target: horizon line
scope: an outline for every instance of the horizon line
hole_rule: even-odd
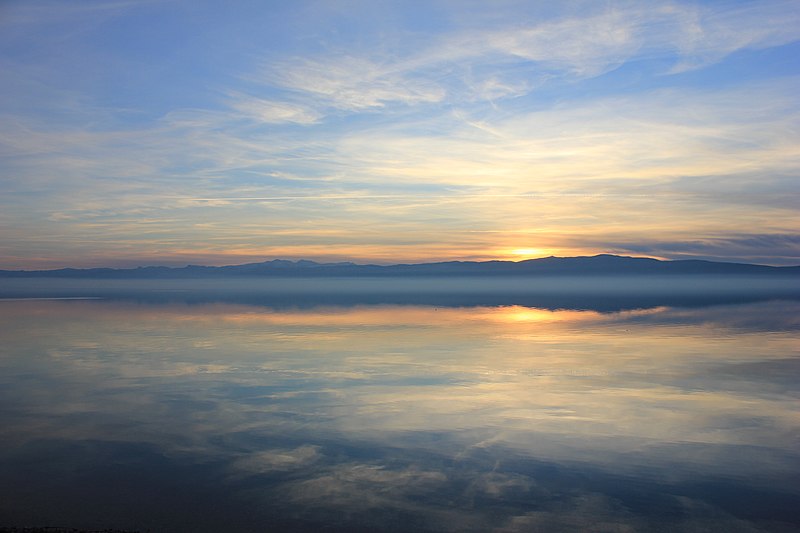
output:
[[[0,268],[0,271],[11,272],[48,272],[64,270],[133,270],[149,268],[162,268],[176,270],[192,267],[211,268],[221,268],[248,265],[263,264],[281,261],[296,264],[304,262],[316,264],[322,266],[376,266],[381,267],[427,265],[450,263],[521,263],[546,259],[568,259],[610,257],[633,259],[646,259],[661,262],[672,262],[693,261],[711,263],[721,263],[760,266],[776,268],[789,268],[800,267],[800,264],[790,265],[770,265],[738,261],[720,260],[713,260],[698,258],[689,258],[673,259],[653,256],[623,255],[605,252],[591,255],[578,255],[570,256],[550,255],[516,260],[512,259],[493,259],[479,260],[459,259],[437,260],[414,262],[367,262],[363,263],[348,260],[324,262],[302,258],[292,259],[277,257],[260,261],[252,261],[219,265],[211,265],[192,263],[188,263],[182,266],[157,264],[144,264],[118,267],[104,266],[74,267],[70,266],[39,269],[8,269]]]

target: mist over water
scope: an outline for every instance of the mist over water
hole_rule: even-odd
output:
[[[800,531],[799,450],[800,299],[795,281],[722,284],[721,280],[561,281],[484,280],[350,280],[191,281],[133,282],[82,280],[13,280],[0,289],[0,526],[48,526],[132,529],[169,532],[220,531]]]
[[[156,303],[180,302],[187,303],[241,303],[271,307],[312,307],[322,305],[413,304],[443,306],[519,305],[551,309],[585,309],[609,311],[666,305],[697,306],[724,303],[740,303],[777,299],[800,299],[800,278],[787,276],[706,276],[702,275],[666,276],[648,275],[641,276],[454,277],[294,278],[162,279],[153,280],[33,278],[3,279],[0,285],[0,298],[98,298]]]

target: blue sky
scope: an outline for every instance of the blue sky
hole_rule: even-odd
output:
[[[231,1],[4,1],[0,11],[0,268],[208,264],[228,264],[276,258],[386,262],[462,259],[522,259],[539,256],[614,253],[669,258],[702,258],[775,264],[800,264],[799,212],[800,1],[712,2]]]

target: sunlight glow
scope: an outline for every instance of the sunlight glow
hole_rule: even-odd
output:
[[[552,249],[538,248],[518,248],[511,250],[509,255],[516,259],[530,259],[544,257],[549,256],[554,254]]]

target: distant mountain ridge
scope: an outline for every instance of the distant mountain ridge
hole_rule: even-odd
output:
[[[684,260],[666,261],[650,258],[601,254],[593,256],[563,257],[549,257],[519,261],[456,261],[390,265],[358,264],[349,262],[323,263],[306,260],[293,261],[277,259],[262,262],[217,267],[193,265],[181,267],[150,266],[122,269],[106,268],[39,270],[0,270],[0,278],[41,277],[133,279],[247,277],[425,277],[448,276],[597,276],[660,275],[762,275],[800,276],[800,266],[779,267],[741,263],[730,263],[699,260]]]

